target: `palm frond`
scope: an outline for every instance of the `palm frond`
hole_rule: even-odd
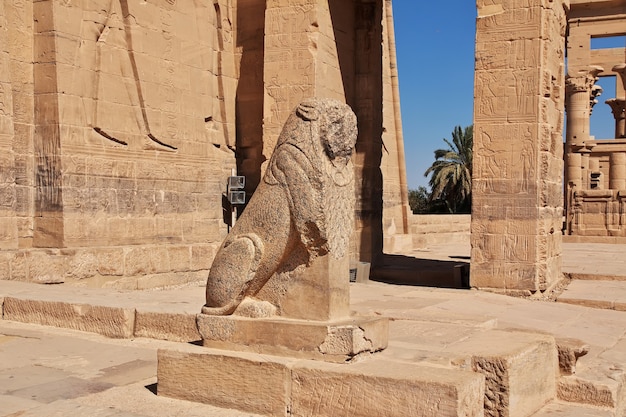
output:
[[[430,174],[429,183],[431,190],[430,199],[444,201],[451,212],[468,209],[471,204],[471,185],[473,150],[473,126],[468,126],[463,129],[458,125],[452,131],[452,140],[442,139],[449,148],[434,150],[435,160],[424,174],[427,178]]]

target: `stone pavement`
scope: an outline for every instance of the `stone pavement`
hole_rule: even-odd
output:
[[[161,290],[129,291],[73,287],[65,284],[48,286],[0,280],[0,298],[3,302],[3,319],[0,326],[0,416],[66,416],[79,415],[102,416],[242,416],[251,414],[156,396],[156,349],[174,349],[182,345],[196,349],[205,349],[188,343],[198,337],[187,326],[202,305],[204,296],[203,283]],[[476,341],[492,340],[495,345],[506,347],[521,331],[552,335],[558,339],[575,338],[589,347],[589,353],[579,359],[574,376],[561,376],[557,389],[561,401],[555,400],[534,415],[538,417],[621,416],[626,405],[624,389],[626,358],[626,312],[592,308],[586,306],[516,298],[471,290],[442,289],[371,282],[367,284],[351,284],[351,307],[354,312],[391,317],[389,348],[375,356],[391,362],[416,364],[439,369],[466,368]],[[565,244],[564,268],[566,272],[588,264],[593,246],[586,244]],[[594,272],[607,275],[620,272],[619,249],[612,246],[608,252],[594,251]],[[443,260],[452,256],[458,261],[469,254],[462,246],[448,247],[442,246],[419,252]],[[57,327],[40,326],[32,323],[46,323]],[[533,364],[525,364],[530,373]]]

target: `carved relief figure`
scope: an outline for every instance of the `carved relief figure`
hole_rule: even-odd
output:
[[[146,110],[144,95],[141,84],[135,56],[131,22],[133,18],[130,13],[127,0],[100,0],[91,15],[99,19],[92,24],[96,37],[95,64],[91,88],[93,92],[91,113],[88,120],[89,126],[101,136],[121,145],[129,145],[126,141],[113,135],[103,127],[103,123],[100,119],[102,94],[106,93],[103,88],[102,81],[104,64],[103,59],[109,60],[114,57],[119,61],[119,70],[124,80],[126,92],[140,132],[146,139],[143,147],[147,149],[176,150],[174,146],[161,141],[152,134]],[[103,49],[106,45],[111,48],[110,56],[103,54]],[[176,0],[168,0],[169,5],[174,5]]]
[[[95,41],[95,45],[84,41],[80,48],[77,68],[85,67],[89,70],[83,98],[87,123],[99,136],[121,145],[129,145],[123,132],[133,131],[143,136],[140,148],[174,152],[182,134],[178,119],[192,113],[181,100],[180,85],[184,85],[190,68],[194,70],[199,66],[196,62],[202,54],[217,53],[217,59],[208,61],[202,69],[208,76],[201,75],[201,80],[208,86],[194,86],[200,90],[208,88],[211,94],[193,93],[201,100],[192,111],[206,111],[205,117],[193,114],[199,121],[185,127],[195,135],[202,135],[219,136],[217,132],[227,117],[222,73],[224,57],[222,52],[232,48],[230,0],[214,0],[212,6],[206,1],[182,2],[178,0],[156,0],[145,7],[157,8],[158,32],[145,24],[139,11],[145,6],[126,0],[91,0],[85,8],[81,31],[86,34],[86,39]],[[176,27],[178,15],[192,16],[189,8],[198,11],[196,21],[189,23],[189,32],[180,39]],[[149,68],[156,58],[162,61],[159,68]],[[193,54],[186,45],[196,41]],[[195,72],[192,82],[200,77]],[[183,55],[181,60],[177,56],[179,52]],[[228,139],[228,131],[222,134]],[[197,130],[203,124],[205,129]]]
[[[357,137],[356,117],[348,106],[337,101],[326,99],[306,99],[292,112],[283,128],[263,179],[242,215],[218,251],[209,274],[206,291],[206,304],[201,311],[206,314],[224,315],[233,313],[245,297],[254,297],[277,271],[294,270],[303,265],[309,265],[317,256],[332,256],[339,260],[346,254],[353,225],[354,204],[353,167],[350,159]]]

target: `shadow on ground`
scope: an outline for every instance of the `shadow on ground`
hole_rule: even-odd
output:
[[[450,260],[438,260],[418,258],[404,255],[390,254],[383,254],[381,265],[373,268],[370,274],[370,279],[374,281],[382,282],[401,285],[408,285],[432,287],[465,289],[469,288],[469,257],[463,256],[449,256]]]

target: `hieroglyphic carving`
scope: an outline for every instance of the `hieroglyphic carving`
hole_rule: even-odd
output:
[[[264,155],[270,155],[281,127],[292,108],[305,98],[314,95],[315,75],[315,52],[319,46],[316,33],[311,29],[318,19],[315,1],[299,0],[284,5],[279,1],[269,2],[266,11],[265,66],[266,116],[264,120]]]
[[[547,8],[545,2],[537,0],[480,0],[478,4],[476,80],[475,85],[475,128],[473,184],[472,243],[472,267],[471,276],[473,285],[506,289],[542,289],[559,277],[551,266],[560,254],[544,252],[554,242],[541,246],[540,235],[545,232],[545,219],[540,219],[538,208],[558,205],[561,163],[559,163],[561,103],[563,84],[562,65],[565,7],[565,1],[551,2]],[[506,56],[492,57],[491,46],[496,51],[503,50]],[[552,210],[548,216],[558,217],[558,210]],[[548,239],[558,238],[558,233],[552,233]]]

